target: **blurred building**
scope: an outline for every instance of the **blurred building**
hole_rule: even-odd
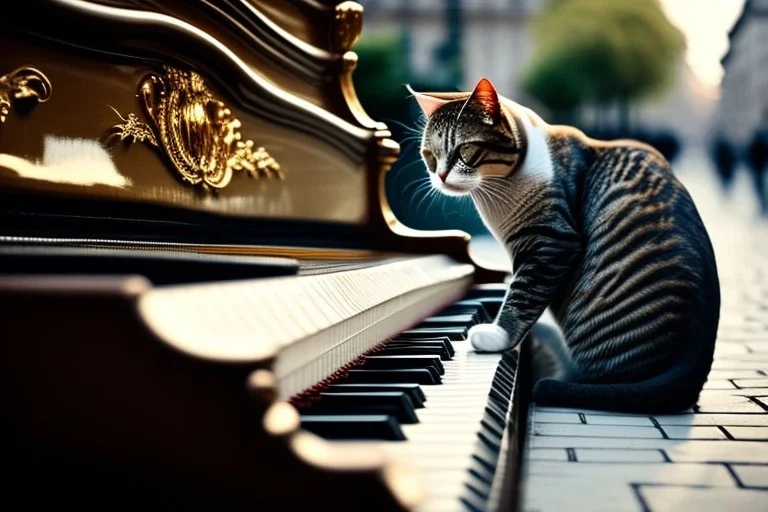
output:
[[[448,90],[469,90],[484,76],[490,78],[501,94],[513,98],[519,97],[519,76],[533,54],[533,45],[527,29],[527,21],[544,5],[546,0],[361,0],[365,13],[364,35],[378,33],[399,34],[406,43],[407,50],[403,57],[412,76],[434,84],[442,84]],[[460,71],[450,64],[454,61],[461,61]]]
[[[713,129],[725,136],[727,140],[739,147],[748,144],[757,129],[768,125],[768,0],[747,0],[741,15],[729,33],[730,48],[721,61],[725,70],[725,74],[721,85],[721,99],[715,118]]]
[[[548,0],[359,0],[365,9],[364,35],[386,34],[399,36],[403,43],[403,64],[414,79],[450,90],[470,90],[482,76],[488,76],[503,95],[524,102],[537,109],[538,105],[522,93],[520,79],[534,54],[534,45],[528,26],[529,22],[546,4]],[[715,98],[702,85],[682,58],[674,82],[666,94],[632,106],[632,122],[648,128],[673,131],[685,143],[697,143],[704,138],[715,107]],[[583,112],[583,121],[592,125],[598,112],[586,105]],[[453,60],[461,61],[460,71],[450,65]]]

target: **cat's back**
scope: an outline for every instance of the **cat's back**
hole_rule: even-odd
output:
[[[582,214],[586,235],[605,232],[607,228],[614,226],[623,228],[613,236],[625,235],[638,230],[646,230],[651,224],[659,227],[659,235],[686,230],[705,230],[703,225],[690,195],[674,174],[671,166],[661,153],[651,146],[634,140],[618,140],[608,142],[594,141],[595,158],[585,175],[585,190]]]
[[[585,246],[584,255],[566,299],[556,311],[580,367],[587,373],[631,381],[650,378],[675,360],[688,339],[696,338],[707,351],[713,346],[718,324],[720,295],[714,255],[706,230],[690,195],[674,174],[668,162],[657,150],[629,140],[597,145],[592,163],[585,172],[581,216]],[[630,357],[624,348],[642,342],[643,349]]]
[[[654,147],[635,141],[624,140],[612,142],[596,142],[596,158],[586,174],[582,218],[587,244],[586,259],[594,273],[593,278],[601,278],[609,275],[640,278],[646,283],[675,282],[682,281],[701,298],[709,297],[710,306],[719,305],[719,285],[713,248],[703,222],[692,198],[685,187],[675,175],[669,162]]]

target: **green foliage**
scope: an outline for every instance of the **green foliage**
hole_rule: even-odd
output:
[[[353,76],[356,91],[363,107],[372,118],[381,121],[394,119],[403,121],[408,118],[408,103],[405,99],[407,94],[404,85],[407,81],[407,69],[403,62],[407,57],[402,49],[400,37],[389,35],[375,35],[360,39],[354,50],[358,55],[358,64]]]
[[[537,50],[532,64],[523,77],[523,89],[554,111],[566,111],[586,102],[605,104],[615,101],[623,102],[663,92],[674,77],[675,65],[684,47],[684,38],[678,29],[668,21],[657,0],[552,0],[531,25]]]

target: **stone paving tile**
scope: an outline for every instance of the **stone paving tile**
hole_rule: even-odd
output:
[[[640,464],[606,463],[582,463],[543,461],[531,461],[526,470],[526,475],[537,476],[565,477],[572,476],[608,481],[630,482],[640,484],[697,485],[723,487],[734,487],[736,483],[731,474],[725,466],[720,464],[704,464],[688,463],[670,464],[665,462]]]
[[[718,396],[727,396],[725,395],[734,396],[759,397],[765,397],[768,393],[768,389],[757,387],[751,387],[749,388],[719,389],[715,389],[703,390],[701,396],[706,399],[715,401]]]
[[[722,393],[707,392],[709,393],[702,393],[698,402],[698,411],[709,413],[747,413],[752,412],[757,413],[766,412],[763,408],[748,398],[743,396],[733,396]]]
[[[768,426],[768,414],[680,414],[676,415],[658,415],[653,418],[663,427],[666,425],[709,425],[726,426],[731,425],[740,426]]]
[[[541,412],[541,410],[536,410],[536,423],[583,423],[580,418],[580,415],[576,413],[564,412]]]
[[[536,449],[528,450],[526,454],[526,460],[562,461],[569,461],[569,455],[567,450],[563,449],[550,449],[544,448],[542,449]]]
[[[751,351],[751,352],[756,353],[761,353],[768,354],[768,341],[750,341],[747,345]]]
[[[534,434],[537,436],[567,436],[588,437],[611,438],[615,437],[630,438],[656,438],[660,439],[663,437],[659,429],[652,426],[645,427],[631,426],[601,425],[575,424],[549,423],[536,423],[534,427]]]
[[[649,416],[621,416],[609,415],[585,414],[584,416],[586,424],[593,425],[636,426],[655,426]]]
[[[734,379],[733,383],[740,388],[768,388],[768,377],[764,377],[762,378],[738,379]]]
[[[670,459],[675,462],[713,462],[736,463],[768,463],[768,443],[761,443],[752,441],[726,440],[682,440],[660,439],[618,438],[534,436],[528,441],[530,448],[601,448],[624,449],[663,449]]]
[[[715,358],[728,354],[745,354],[750,353],[749,348],[745,344],[739,343],[717,343],[715,351]]]
[[[764,376],[756,370],[716,370],[712,369],[707,379],[731,379],[754,378],[759,378]]]
[[[741,484],[745,487],[765,489],[768,490],[768,465],[732,465],[731,467]]]
[[[640,486],[638,493],[648,509],[654,512],[677,512],[684,511],[709,512],[738,511],[755,512],[768,510],[768,492],[763,491],[742,489],[700,488],[690,488],[674,486]]]
[[[538,414],[542,412],[553,413],[572,413],[577,415],[582,414],[607,415],[613,416],[636,417],[640,416],[636,414],[609,412],[602,410],[579,409],[569,408],[543,407],[539,407],[534,405],[535,409],[535,417],[538,418]],[[686,412],[693,413],[692,409],[680,412]]]
[[[660,428],[666,435],[670,439],[728,439],[724,432],[715,426],[665,426]]]
[[[590,512],[645,512],[645,510],[636,498],[635,493],[631,487],[626,485],[607,485],[602,481],[597,481],[587,478],[571,476],[560,478],[549,476],[526,476],[524,494],[524,512],[560,512],[567,511]]]
[[[609,462],[640,463],[655,462],[659,463],[667,461],[665,454],[660,450],[626,450],[594,449],[585,448],[573,450],[577,462]]]
[[[710,380],[706,382],[703,388],[705,390],[713,390],[732,389],[736,389],[736,385],[732,381],[724,379],[716,379],[714,380]]]
[[[713,361],[712,368],[714,370],[739,370],[743,369],[748,370],[756,370],[759,375],[763,376],[768,375],[768,363],[761,361],[752,359],[748,360],[717,359]]]
[[[768,441],[768,426],[727,426],[729,427],[724,427],[734,439],[741,440],[751,440]]]

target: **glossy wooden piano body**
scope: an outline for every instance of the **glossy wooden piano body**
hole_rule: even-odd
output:
[[[227,509],[292,510],[328,504],[338,510],[412,510],[422,491],[406,470],[366,443],[329,443],[300,429],[298,411],[288,403],[312,380],[287,366],[285,353],[352,328],[368,333],[359,351],[331,350],[318,368],[302,363],[324,382],[333,379],[375,345],[458,300],[472,285],[502,282],[507,271],[478,263],[468,253],[468,235],[457,231],[419,232],[400,224],[387,205],[383,178],[399,152],[385,125],[368,117],[356,97],[351,77],[358,57],[351,51],[362,30],[362,9],[357,3],[320,0],[238,0],[179,2],[152,0],[28,0],[0,22],[0,41],[7,50],[0,58],[0,291],[0,329],[6,352],[3,418],[8,446],[5,466],[12,477],[7,495],[31,505],[160,506]],[[301,286],[332,287],[335,266],[371,288],[382,288],[369,305],[350,299],[346,318],[317,310],[305,332],[290,326],[290,309],[305,295]],[[262,303],[237,307],[236,280],[285,279]],[[378,276],[411,276],[421,263],[432,265],[401,290],[372,286]],[[514,478],[509,478],[495,504],[502,507],[514,502]],[[250,330],[228,328],[242,321],[266,330],[244,349]],[[184,288],[186,284],[203,282],[225,288]],[[389,323],[374,321],[386,312]]]

